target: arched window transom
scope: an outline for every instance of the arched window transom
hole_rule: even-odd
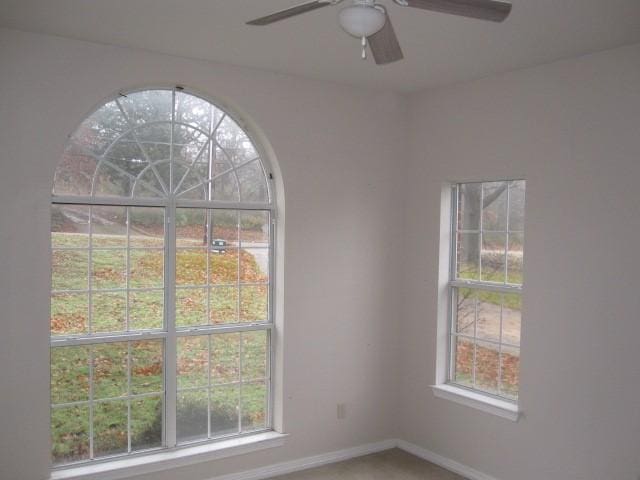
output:
[[[106,103],[86,119],[71,137],[55,176],[54,195],[63,196],[111,197],[145,199],[175,199],[232,202],[269,203],[269,189],[260,155],[250,138],[231,116],[211,103],[198,97],[177,90],[147,90],[127,94]]]

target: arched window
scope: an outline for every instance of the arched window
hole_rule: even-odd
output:
[[[271,309],[274,203],[260,148],[229,113],[197,96],[176,88],[126,92],[104,104],[85,120],[69,140],[54,178],[51,225],[52,267],[51,317],[51,428],[53,464],[60,465],[190,444],[270,429],[270,372],[272,317]]]

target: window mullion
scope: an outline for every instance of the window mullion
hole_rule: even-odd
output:
[[[273,285],[276,277],[275,272],[274,246],[276,243],[276,223],[277,219],[274,211],[269,211],[269,227],[270,231],[269,238],[269,262],[268,267],[269,271],[268,308],[268,319],[270,324],[275,323],[275,297]],[[266,373],[268,378],[267,393],[267,414],[266,427],[271,429],[273,425],[274,405],[273,382],[273,370],[275,363],[275,343],[276,339],[273,331],[269,331],[267,335],[268,339],[268,350],[267,369]]]
[[[480,224],[480,231],[478,241],[478,278],[481,282],[483,278],[482,269],[482,254],[484,231],[484,224],[483,220],[484,214],[484,183],[482,183],[481,187],[480,206],[479,204],[480,212],[480,216],[479,220]]]
[[[448,330],[449,354],[447,357],[447,377],[449,381],[455,380],[456,351],[457,345],[454,346],[454,338],[452,334],[455,330],[454,319],[454,315],[457,310],[457,306],[454,307],[454,301],[457,305],[457,301],[458,289],[449,284],[448,309]],[[450,255],[449,279],[454,279],[457,277],[458,245],[457,239],[458,231],[458,222],[459,208],[458,204],[459,198],[459,186],[455,185],[452,189],[451,208],[451,223],[450,230],[451,238],[449,255]]]
[[[448,283],[450,287],[459,288],[467,288],[493,292],[504,293],[509,294],[513,293],[520,294],[522,293],[522,286],[514,284],[504,284],[489,282],[482,282],[466,280],[452,280]]]
[[[211,324],[211,280],[210,276],[212,235],[213,223],[215,219],[211,210],[206,210],[206,232],[205,236],[206,244],[206,282],[207,286],[206,297],[206,305],[207,323]],[[212,385],[211,381],[212,359],[212,348],[211,335],[207,335],[207,439],[212,437],[211,427]],[[210,149],[209,170],[211,172],[212,166],[211,151]],[[210,184],[208,195],[211,198],[212,193]]]
[[[126,283],[125,294],[126,299],[125,302],[125,313],[126,331],[130,331],[130,314],[129,310],[130,302],[130,288],[131,284],[130,280],[131,264],[131,207],[126,207],[126,240],[125,279]]]
[[[243,242],[241,227],[241,213],[236,211],[238,245],[237,266],[237,282],[238,288],[237,305],[238,319],[242,320],[242,301],[243,289],[241,285],[241,257]],[[239,334],[240,339],[239,354],[239,376],[240,382],[239,386],[237,410],[238,412],[238,432],[242,433],[242,421],[243,399],[243,386],[242,382],[243,376],[243,334],[241,331]]]
[[[170,204],[166,213],[165,242],[166,251],[165,264],[165,304],[167,336],[165,342],[165,440],[167,447],[173,447],[177,445],[176,422],[177,398],[177,345],[175,324],[176,320],[175,294],[176,276],[175,262],[176,256],[176,232],[175,219],[176,215],[175,202],[171,195]]]
[[[93,222],[94,206],[90,204],[89,208],[88,231],[89,229],[88,247],[87,284],[88,302],[88,310],[87,315],[88,321],[87,330],[90,335],[93,333],[93,304],[92,281],[92,266],[93,258],[92,260],[93,250],[92,246],[93,242]]]
[[[94,459],[94,430],[93,426],[94,406],[94,367],[93,348],[89,348],[89,416],[89,459]]]
[[[89,206],[89,212],[88,227],[89,231],[88,246],[89,251],[88,256],[88,276],[87,280],[88,292],[88,310],[87,314],[88,322],[87,330],[90,335],[93,333],[93,304],[92,281],[92,266],[93,222],[94,206]],[[89,347],[89,459],[94,459],[94,399],[94,368],[93,347]]]
[[[127,342],[127,452],[131,454],[132,448],[132,441],[131,437],[132,433],[131,424],[131,398],[132,394],[131,383],[132,356],[131,347],[131,342]]]
[[[163,331],[145,331],[143,332],[126,332],[115,334],[111,334],[87,336],[77,336],[55,337],[50,339],[50,345],[52,348],[59,347],[66,347],[84,345],[93,345],[115,343],[136,341],[153,340],[162,339],[167,337],[167,333]]]
[[[251,331],[256,331],[271,330],[275,327],[273,323],[261,322],[263,323],[245,323],[227,324],[209,325],[198,327],[176,329],[176,336],[181,337],[196,336],[222,334]]]
[[[157,207],[166,206],[167,202],[165,198],[148,198],[126,197],[111,197],[89,196],[52,195],[52,203],[64,205],[84,205],[107,206],[126,206]]]
[[[503,338],[503,328],[504,306],[504,297],[505,296],[501,295],[500,314],[499,332],[498,359],[498,391],[499,395],[502,395],[502,360]]]
[[[511,204],[510,194],[511,186],[507,182],[506,197],[506,227],[506,231],[504,259],[504,278],[507,283],[509,279],[508,273],[509,269],[508,265],[509,263],[509,234],[510,224],[509,220],[510,214],[510,202]]]
[[[175,447],[177,443],[177,428],[176,424],[177,410],[177,345],[175,324],[176,320],[176,306],[175,302],[176,294],[176,210],[175,195],[173,191],[174,157],[174,127],[176,107],[176,91],[172,88],[171,97],[171,116],[169,162],[169,177],[168,208],[166,213],[165,242],[166,251],[165,262],[165,289],[167,338],[165,342],[165,363],[164,367],[165,377],[165,424],[164,429],[166,446]]]
[[[474,317],[473,340],[473,350],[472,373],[472,382],[473,388],[476,388],[476,382],[477,360],[477,334],[478,312],[478,299],[476,295],[474,295]]]

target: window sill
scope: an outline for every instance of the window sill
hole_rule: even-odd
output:
[[[517,404],[491,397],[448,384],[432,385],[433,392],[436,397],[452,401],[456,403],[480,410],[512,421],[517,422],[522,412],[519,409]]]
[[[137,475],[145,474],[182,466],[239,455],[284,445],[285,438],[289,435],[271,431],[248,436],[230,439],[208,444],[181,448],[105,462],[59,469],[52,472],[50,480],[115,480]]]

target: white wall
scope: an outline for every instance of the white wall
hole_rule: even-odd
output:
[[[37,480],[49,477],[48,411],[49,203],[53,173],[67,136],[93,107],[122,88],[182,84],[212,97],[225,100],[254,121],[271,144],[279,163],[286,191],[286,228],[284,304],[284,430],[292,435],[285,447],[149,476],[155,479],[199,479],[389,438],[395,434],[396,336],[399,308],[396,287],[401,278],[402,171],[406,107],[401,97],[268,73],[47,36],[0,30],[0,366],[0,479]],[[336,420],[337,402],[347,402],[347,419]]]
[[[91,108],[122,88],[180,83],[231,104],[257,124],[277,155],[286,191],[284,399],[284,428],[292,435],[286,447],[151,475],[144,478],[194,480],[398,436],[504,480],[635,480],[640,472],[640,320],[636,278],[640,269],[637,247],[640,230],[640,45],[414,95],[408,112],[401,97],[256,71],[52,37],[0,30],[0,448],[0,479],[39,480],[48,477],[48,375],[49,201],[51,178],[67,136]],[[527,178],[527,224],[521,403],[526,416],[517,424],[433,397],[428,385],[434,382],[440,193],[442,182],[520,176]],[[338,401],[348,403],[347,420],[334,419]],[[403,145],[412,138],[408,163]]]
[[[405,314],[400,340],[403,377],[401,401],[402,438],[503,480],[636,480],[640,474],[640,298],[637,281],[640,270],[640,46],[633,46],[420,94],[411,98],[412,152],[407,176]],[[522,177],[527,179],[524,300],[522,350],[521,403],[525,416],[518,424],[434,397],[429,387],[435,380],[436,318],[440,193],[443,182]]]

